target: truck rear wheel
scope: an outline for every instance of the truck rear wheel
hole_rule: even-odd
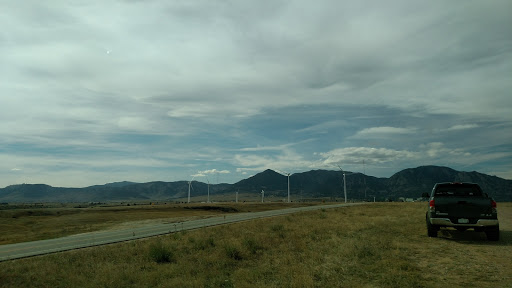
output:
[[[489,228],[485,231],[488,240],[493,241],[499,241],[499,226],[495,226],[497,227]]]
[[[431,224],[427,216],[426,221],[427,227],[427,231],[428,237],[437,237],[438,232],[439,228]]]

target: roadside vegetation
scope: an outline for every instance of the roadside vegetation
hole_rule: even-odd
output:
[[[84,204],[56,204],[49,208],[44,207],[36,208],[28,206],[6,206],[0,207],[0,245],[22,242],[56,238],[76,234],[101,230],[121,228],[131,225],[146,225],[152,221],[168,221],[177,222],[199,218],[223,215],[230,213],[253,212],[278,209],[285,207],[294,207],[321,204],[322,203],[293,203],[289,204],[277,203],[227,203],[205,204],[198,203],[190,204],[155,204],[147,203],[143,205],[137,205],[129,204],[119,205],[88,206]]]
[[[425,203],[373,203],[366,205],[313,211],[176,233],[153,238],[5,262],[0,263],[0,286],[5,287],[261,287],[488,287],[512,287],[512,254],[511,203],[499,204],[502,226],[502,239],[497,242],[486,241],[485,233],[449,231],[441,231],[438,238],[426,237],[425,218]]]

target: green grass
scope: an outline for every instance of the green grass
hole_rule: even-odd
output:
[[[150,245],[149,250],[149,255],[151,259],[152,260],[157,263],[172,263],[176,262],[176,257],[174,253],[174,249],[165,244],[161,242],[155,242]]]
[[[512,265],[511,204],[503,204],[499,207],[502,218],[502,240],[495,242],[486,241],[484,234],[467,231],[463,233],[442,231],[439,238],[427,238],[424,219],[425,203],[379,203],[368,205],[306,212],[166,235],[153,238],[5,262],[0,263],[0,287],[197,287],[451,287],[512,287]]]

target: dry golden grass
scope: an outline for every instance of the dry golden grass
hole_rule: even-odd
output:
[[[319,203],[263,203],[228,203],[206,204],[195,203],[197,204],[170,204],[118,206],[93,206],[86,208],[79,208],[65,207],[12,209],[0,210],[0,245],[61,237],[69,235],[106,229],[122,228],[128,225],[143,225],[150,221],[181,221],[194,218],[216,216],[227,213],[252,212],[318,204]],[[205,206],[221,208],[219,210],[191,209]],[[225,211],[221,210],[226,207]]]
[[[378,203],[368,205],[306,212],[166,235],[145,240],[128,242],[0,263],[0,286],[7,287],[195,287],[452,287],[512,287],[512,228],[512,203],[499,204],[502,238],[499,242],[490,242],[485,239],[484,234],[471,231],[461,232],[441,232],[438,238],[427,238],[424,217],[426,203]],[[157,252],[162,252],[169,258],[156,258]]]

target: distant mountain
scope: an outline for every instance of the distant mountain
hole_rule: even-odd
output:
[[[472,182],[480,184],[483,190],[498,201],[512,201],[512,181],[476,172],[461,172],[447,167],[433,166],[421,166],[416,168],[405,169],[388,178],[379,178],[362,174],[346,171],[346,185],[348,199],[375,199],[380,200],[391,199],[395,200],[400,197],[411,198],[419,198],[423,192],[429,192],[436,182]],[[185,199],[188,195],[188,181],[166,182],[158,181],[146,183],[137,183],[124,181],[81,188],[69,188],[53,187],[43,184],[30,184],[12,185],[0,190],[0,202],[98,202],[121,201],[173,201],[177,199]],[[343,199],[343,175],[339,171],[321,170],[313,170],[308,172],[296,173],[290,176],[290,193],[294,199],[326,197]],[[242,193],[259,193],[264,189],[266,194],[284,198],[287,194],[288,186],[287,177],[272,170],[266,170],[251,177],[240,181],[234,184],[209,184],[210,194],[215,195],[238,191]],[[206,196],[208,189],[208,184],[192,180],[191,191],[191,196]]]
[[[319,196],[326,197],[344,197],[343,190],[343,175],[340,171],[320,170],[313,170],[308,172],[299,173],[292,175],[291,179],[294,180],[291,185],[295,190],[301,190],[304,195],[311,197]],[[345,171],[346,175],[345,178],[347,182],[346,186],[347,192],[349,198],[361,199],[365,198],[365,194],[378,196],[385,191],[383,179],[387,178],[379,178],[362,174],[363,173],[354,173],[349,171]]]
[[[433,166],[421,166],[416,168],[406,169],[399,172],[390,177],[387,181],[388,193],[389,197],[401,197],[398,195],[405,195],[412,198],[412,195],[420,195],[424,192],[430,192],[434,184],[440,182],[467,182],[478,183],[484,191],[497,200],[504,201],[512,201],[512,181],[493,176],[486,175],[475,171],[471,172],[461,172],[447,167]]]
[[[115,201],[119,202],[160,200],[167,201],[172,201],[179,198],[186,198],[188,195],[188,181],[166,182],[159,181],[144,183],[126,182],[111,183],[103,185],[96,185],[83,188],[68,188],[54,187],[42,184],[30,184],[12,185],[0,190],[0,202],[15,203],[25,202],[29,203],[40,202],[106,202]],[[206,195],[208,190],[208,184],[196,181],[192,181],[191,190],[191,196],[197,196]],[[232,185],[228,184],[217,184],[215,185],[210,185],[210,193],[219,193],[225,190]]]
[[[0,202],[80,202],[87,201],[88,197],[83,194],[87,192],[79,188],[66,188],[54,187],[43,184],[21,184],[19,185],[12,185],[0,190]]]
[[[287,177],[281,174],[269,169],[266,170],[247,179],[242,180],[236,183],[231,187],[226,190],[229,191],[235,191],[237,190],[245,192],[255,192],[259,193],[263,190],[274,191],[278,191],[287,189]]]
[[[101,186],[114,187],[123,187],[128,186],[134,184],[138,184],[138,183],[126,181],[121,181],[123,182],[118,182],[108,183],[104,185]]]

